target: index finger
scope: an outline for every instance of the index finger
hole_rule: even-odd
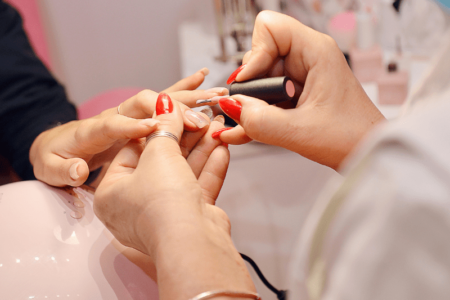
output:
[[[203,82],[205,78],[209,73],[209,70],[206,68],[202,68],[202,69],[191,75],[187,77],[180,80],[168,88],[167,88],[161,92],[166,93],[170,93],[183,90],[194,90],[200,86]]]
[[[156,92],[149,90],[143,90],[120,104],[120,114],[131,118],[140,119],[151,117],[155,111],[155,107],[158,95]],[[178,101],[183,112],[190,107],[203,106],[195,104],[197,100],[209,99],[213,97],[227,95],[228,91],[227,89],[218,87],[207,90],[179,91],[170,93],[169,96],[174,100]],[[118,114],[118,108],[114,108],[109,110],[108,109],[108,114]]]
[[[314,41],[315,35],[319,34],[291,17],[278,13],[270,11],[264,11],[259,13],[256,19],[252,39],[252,51],[249,56],[246,66],[236,77],[236,81],[243,81],[264,76],[269,72],[276,61],[278,57],[286,57],[286,69],[295,79],[303,82],[306,78],[307,71],[310,67],[308,63],[309,59],[302,59],[307,55],[314,54]],[[301,38],[302,40],[294,43],[294,38]]]

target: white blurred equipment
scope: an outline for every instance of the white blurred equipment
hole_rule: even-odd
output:
[[[125,257],[122,253],[135,250],[120,245],[93,213],[93,195],[89,192],[78,188],[75,196],[61,189],[50,187],[38,181],[27,181],[0,186],[0,279],[0,299],[122,299],[159,299],[156,283],[152,280],[137,266]]]

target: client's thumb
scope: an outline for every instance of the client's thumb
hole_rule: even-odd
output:
[[[83,159],[79,158],[74,158],[66,159],[56,155],[50,156],[45,164],[40,166],[35,166],[35,174],[38,179],[47,183],[54,186],[80,186],[85,182],[89,175],[89,168],[87,164]]]

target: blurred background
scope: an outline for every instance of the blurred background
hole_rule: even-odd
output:
[[[65,86],[70,99],[79,107],[111,91],[132,91],[146,88],[159,91],[204,67],[209,67],[210,73],[201,87],[205,89],[217,86],[226,86],[226,80],[241,62],[243,54],[250,49],[253,24],[258,11],[268,9],[286,13],[317,30],[331,35],[337,42],[368,95],[389,119],[397,116],[411,91],[426,71],[432,56],[439,47],[442,34],[448,29],[449,19],[440,6],[431,0],[290,0],[179,0],[155,1],[133,0],[121,1],[93,0],[8,0],[21,12],[33,46],[39,56]],[[237,249],[253,258],[270,281],[278,288],[286,288],[285,280],[292,249],[309,209],[331,176],[339,176],[336,172],[285,150],[254,142],[243,146],[230,146],[231,164],[218,204],[228,213],[232,223],[232,233]],[[252,272],[259,292],[265,300],[275,298]],[[111,108],[124,100],[126,92],[117,99],[111,96]]]
[[[250,49],[254,18],[260,10],[268,9],[286,13],[317,30],[331,35],[353,63],[352,67],[362,83],[381,81],[377,76],[364,76],[364,67],[372,73],[371,65],[387,71],[389,63],[395,63],[397,72],[417,67],[414,62],[421,60],[425,64],[440,44],[440,37],[447,27],[449,22],[438,4],[431,0],[319,0],[202,0],[152,1],[132,0],[128,1],[84,0],[75,1],[59,0],[8,0],[25,16],[25,23],[36,51],[66,88],[70,99],[78,106],[108,90],[120,88],[147,88],[157,91],[161,90],[204,67],[210,68],[211,72],[201,88],[224,86],[226,78],[240,63],[243,53]],[[413,73],[407,81],[407,87],[412,86],[419,74]],[[369,93],[374,102],[378,101],[376,93]],[[404,97],[393,104],[400,104]]]

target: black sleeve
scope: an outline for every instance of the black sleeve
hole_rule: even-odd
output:
[[[21,18],[17,11],[4,2],[0,0],[0,153],[8,159],[14,169],[21,178],[26,180],[35,178],[29,159],[29,150],[35,138],[42,132],[49,128],[52,124],[68,122],[77,118],[76,108],[67,99],[63,86],[59,84],[36,55],[31,47],[23,28]]]

